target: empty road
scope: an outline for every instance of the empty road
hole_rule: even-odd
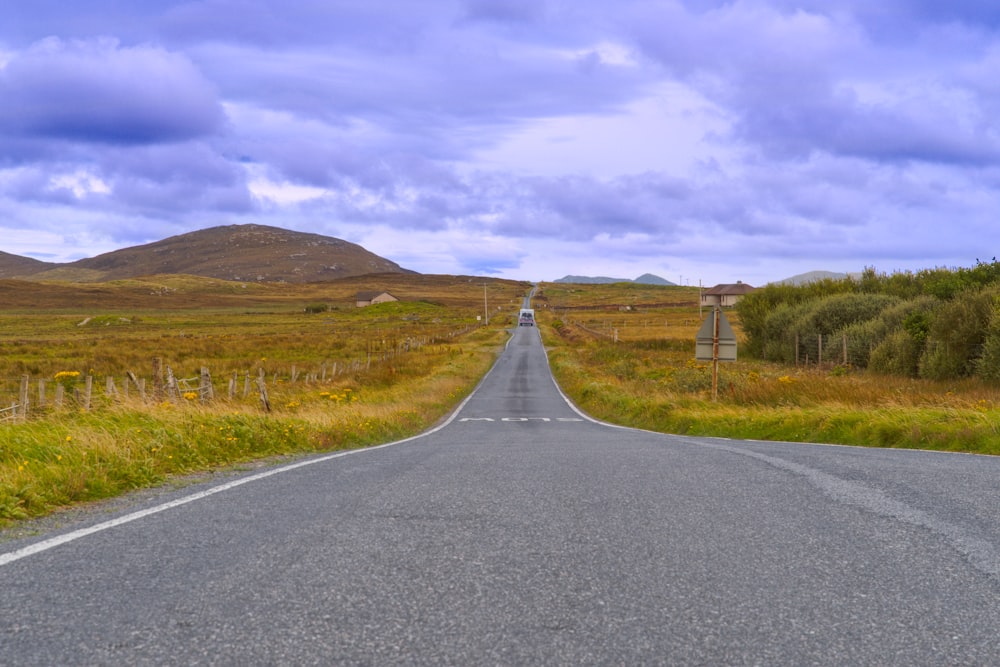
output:
[[[578,413],[563,399],[551,377],[536,328],[522,326],[481,386],[443,426],[424,436],[374,449],[304,459],[297,465],[250,473],[225,487],[205,486],[163,493],[153,502],[58,532],[0,545],[0,663],[7,665],[242,665],[327,664],[558,665],[984,665],[1000,661],[1000,459],[939,453],[678,437],[597,424]]]

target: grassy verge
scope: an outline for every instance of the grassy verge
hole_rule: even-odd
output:
[[[399,361],[334,381],[277,385],[271,392],[272,413],[265,414],[251,401],[217,401],[206,407],[189,402],[152,404],[128,402],[88,412],[69,412],[2,427],[0,431],[0,525],[49,513],[60,506],[111,497],[133,489],[159,484],[171,476],[216,468],[274,455],[303,454],[366,446],[416,434],[437,422],[468,394],[493,362],[506,334],[500,329],[480,329],[449,344],[436,345]]]
[[[997,389],[972,380],[947,383],[888,378],[837,367],[802,369],[752,362],[721,365],[718,402],[711,401],[711,365],[693,361],[693,334],[690,340],[607,339],[576,334],[561,320],[554,326],[542,326],[553,371],[561,387],[583,410],[604,421],[666,433],[801,442],[818,442],[881,447],[916,448],[1000,455],[1000,399]]]

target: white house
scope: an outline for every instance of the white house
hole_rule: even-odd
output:
[[[399,299],[387,291],[365,291],[363,292],[358,292],[356,298],[356,307],[362,307],[382,303],[399,301]]]
[[[727,307],[734,306],[741,298],[755,289],[755,288],[738,280],[736,284],[720,284],[708,289],[702,291],[701,296],[701,306],[716,306]]]

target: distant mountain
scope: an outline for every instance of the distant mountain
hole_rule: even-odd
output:
[[[568,275],[552,282],[559,283],[588,284],[634,283],[655,285],[676,286],[676,284],[652,274],[646,273],[633,280],[621,278],[614,278],[599,276],[594,277],[582,276]]]
[[[676,284],[663,278],[650,273],[646,273],[636,278],[633,282],[643,284],[670,286],[676,286]]]
[[[824,280],[841,280],[858,274],[852,274],[824,271],[813,271],[796,275],[774,283],[782,285],[801,285]]]
[[[336,238],[267,226],[250,224],[216,227],[175,236],[149,244],[126,248],[65,264],[48,264],[4,253],[0,254],[0,277],[98,282],[159,274],[186,274],[232,281],[257,282],[310,282],[377,273],[412,273],[358,245]]]

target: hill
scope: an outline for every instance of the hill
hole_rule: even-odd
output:
[[[559,283],[590,284],[636,283],[657,285],[674,286],[676,284],[653,274],[647,273],[633,280],[621,278],[615,278],[600,276],[592,277],[584,276],[568,275],[552,282]]]
[[[393,262],[372,253],[358,245],[336,238],[261,225],[249,224],[216,227],[175,236],[145,245],[126,248],[65,264],[50,264],[5,253],[0,254],[0,277],[81,282],[101,282],[153,275],[182,274],[239,282],[314,282],[375,273],[411,273]]]
[[[841,280],[857,274],[850,274],[818,270],[796,275],[777,282],[774,284],[797,286],[828,279],[833,280]]]
[[[0,251],[0,279],[6,279],[27,276],[48,270],[58,265]]]

